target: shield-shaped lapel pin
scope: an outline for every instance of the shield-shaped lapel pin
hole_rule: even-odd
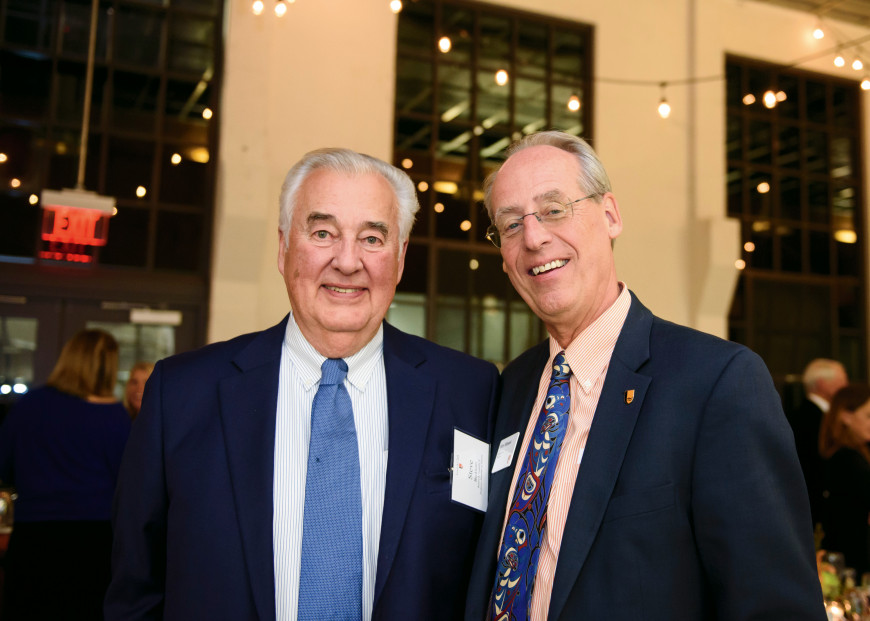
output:
[[[624,395],[625,401],[626,404],[630,404],[633,402],[634,398],[635,391],[634,389],[630,389],[630,390],[625,391]]]

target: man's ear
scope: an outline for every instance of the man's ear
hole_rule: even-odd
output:
[[[286,246],[283,233],[280,229],[278,230],[279,242],[278,258],[277,261],[279,271],[283,277],[284,273],[285,257],[286,250]]]
[[[602,199],[602,203],[607,221],[608,231],[610,239],[613,240],[621,234],[623,226],[622,219],[617,200],[611,192],[606,192]]]

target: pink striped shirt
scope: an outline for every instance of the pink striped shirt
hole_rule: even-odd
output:
[[[571,399],[569,423],[556,467],[548,501],[546,531],[542,543],[531,603],[530,621],[546,621],[559,551],[573,491],[595,411],[602,389],[611,356],[629,309],[631,300],[627,287],[620,282],[621,292],[615,302],[571,343],[565,351],[568,364],[572,371],[570,382]],[[538,393],[524,436],[513,475],[511,490],[515,489],[518,476],[531,439],[534,434],[537,415],[543,404],[551,377],[552,361],[562,349],[551,336],[549,359],[540,379]],[[508,496],[503,533],[510,510],[512,493]]]

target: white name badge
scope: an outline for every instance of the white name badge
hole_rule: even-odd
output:
[[[486,471],[489,460],[490,447],[487,443],[479,440],[457,429],[454,429],[454,440],[451,499],[455,501],[481,511],[486,511],[488,494],[488,475]]]
[[[512,463],[513,457],[519,437],[519,432],[516,433],[503,439],[500,444],[492,468],[492,474],[506,468]]]

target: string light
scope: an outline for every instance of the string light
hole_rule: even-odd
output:
[[[820,25],[817,25],[813,32],[813,37],[818,40],[819,40],[823,39],[825,35],[824,31],[821,27]]]
[[[862,80],[860,84],[860,86],[862,90],[870,90],[870,77],[865,76]]]
[[[402,10],[403,6],[401,0],[391,0],[390,5],[389,5],[391,10],[394,14],[398,14]]]
[[[581,104],[579,97],[575,94],[572,94],[569,98],[567,103],[567,107],[569,111],[576,112],[580,110]]]
[[[509,79],[508,73],[505,69],[501,69],[496,72],[495,76],[495,80],[498,85],[502,86],[506,85]]]
[[[851,66],[853,70],[859,71],[863,69],[863,63],[861,59],[860,58],[856,58],[853,62]]]
[[[263,0],[254,0],[252,7],[252,11],[255,15],[259,16],[263,13],[265,6]]]
[[[452,43],[450,38],[446,36],[443,36],[439,39],[438,44],[439,50],[443,53],[448,53],[452,47]]]
[[[762,99],[763,103],[766,108],[771,109],[775,107],[777,102],[777,95],[771,90],[767,90],[763,95]]]
[[[661,99],[657,109],[660,117],[664,119],[668,118],[671,112],[671,107],[666,98],[665,91],[666,85],[665,81],[660,84],[661,90]]]
[[[833,62],[836,67],[844,67],[845,65],[845,61],[844,57],[840,54],[838,53]]]
[[[275,15],[278,17],[283,17],[287,11],[287,7],[284,0],[277,0],[276,4],[274,8]]]

